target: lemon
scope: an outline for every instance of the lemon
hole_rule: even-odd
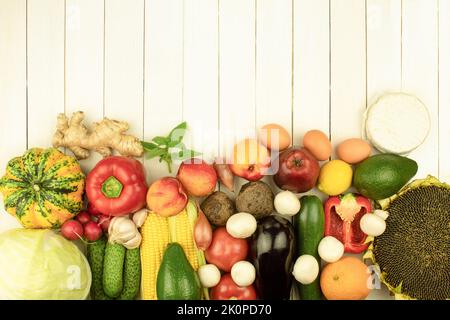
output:
[[[333,196],[338,195],[344,193],[347,189],[351,187],[353,173],[351,165],[341,160],[331,160],[322,167],[320,173],[319,178],[318,189],[324,193],[328,195]]]

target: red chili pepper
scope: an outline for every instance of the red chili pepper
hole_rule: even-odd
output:
[[[256,291],[252,285],[245,287],[240,287],[236,284],[234,282],[231,277],[231,274],[226,274],[222,276],[220,282],[216,286],[212,288],[211,292],[211,296],[212,300],[256,300],[257,298]]]
[[[369,244],[364,244],[367,236],[360,228],[360,220],[363,215],[372,212],[372,206],[370,200],[360,195],[349,193],[344,195],[331,197],[326,201],[324,206],[325,216],[325,236],[333,236],[343,243],[345,252],[350,253],[360,253],[366,250]]]
[[[104,215],[121,216],[136,212],[145,206],[146,200],[147,187],[143,165],[138,160],[119,156],[111,156],[100,161],[91,171],[88,175],[86,181],[86,189],[88,200],[93,206],[96,209]]]

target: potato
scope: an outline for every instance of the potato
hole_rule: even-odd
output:
[[[236,212],[234,202],[224,193],[220,191],[216,191],[206,198],[201,205],[201,208],[211,224],[218,226],[225,226],[228,218]]]
[[[239,212],[246,212],[252,214],[256,219],[260,219],[269,215],[274,211],[274,195],[270,187],[265,183],[261,181],[255,182],[250,182],[242,186],[242,187],[236,199],[236,207]]]

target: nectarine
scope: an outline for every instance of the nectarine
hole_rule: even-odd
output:
[[[177,178],[181,183],[189,195],[200,197],[206,196],[214,191],[217,183],[217,175],[215,170],[213,166],[200,159],[191,159],[183,162],[180,166],[178,171]]]
[[[181,183],[176,178],[170,177],[164,177],[154,182],[150,187],[147,193],[147,204],[149,209],[162,216],[166,217],[173,216],[181,212],[186,206],[188,201],[188,197]]]

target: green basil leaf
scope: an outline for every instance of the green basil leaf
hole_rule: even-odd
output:
[[[149,144],[149,142],[141,141],[141,143],[144,149],[147,150],[151,150],[157,148],[159,147],[155,144],[150,142]]]
[[[202,153],[192,150],[185,148],[184,148],[178,152],[177,157],[178,155],[177,160],[184,160],[192,158],[198,156],[200,156]]]
[[[184,149],[185,147],[184,143],[180,140],[181,141],[173,141],[169,142],[168,147],[171,148]]]
[[[167,145],[170,141],[167,137],[157,136],[152,139],[153,142],[160,146],[167,146]]]
[[[167,153],[167,149],[163,148],[153,148],[155,149],[147,150],[146,152],[147,158],[150,159],[158,156],[162,156]]]
[[[186,122],[182,122],[182,123],[178,125],[173,129],[171,131],[168,137],[170,143],[174,142],[174,146],[182,140],[185,134],[187,128],[187,124]]]

